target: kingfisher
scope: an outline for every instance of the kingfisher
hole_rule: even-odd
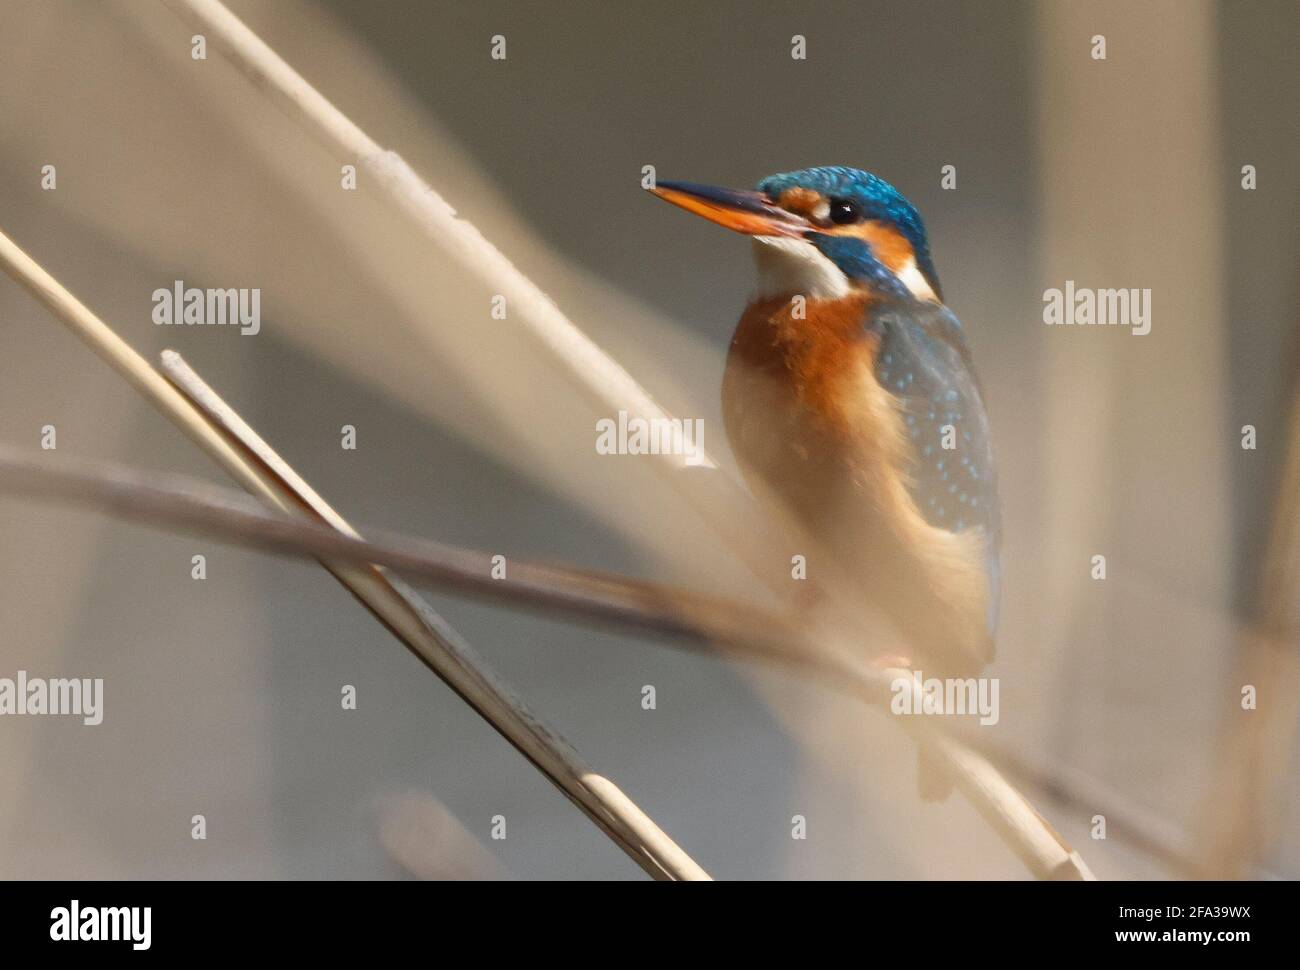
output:
[[[887,620],[905,645],[903,662],[929,676],[968,678],[993,660],[1000,585],[1000,514],[989,422],[962,325],[945,305],[920,212],[893,185],[871,173],[850,167],[827,166],[771,175],[750,192],[660,179],[650,191],[662,199],[751,238],[759,282],[730,342],[722,388],[722,408],[728,438],[746,481],[759,499],[780,506],[815,542],[824,568]],[[919,788],[926,800],[946,798],[950,784],[922,755]]]

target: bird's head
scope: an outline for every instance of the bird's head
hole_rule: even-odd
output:
[[[740,191],[682,182],[659,181],[652,190],[657,196],[735,231],[754,237],[760,296],[842,297],[855,289],[871,289],[884,296],[939,301],[942,294],[930,255],[923,222],[915,207],[892,185],[869,172],[841,166],[826,166],[773,175],[760,181],[756,191]]]

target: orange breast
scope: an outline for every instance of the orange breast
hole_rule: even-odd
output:
[[[748,478],[761,480],[815,530],[830,527],[835,508],[851,501],[879,510],[909,502],[904,478],[909,446],[896,402],[876,381],[873,368],[878,339],[862,328],[872,296],[864,292],[839,300],[807,300],[801,319],[799,304],[784,298],[751,303],[732,338],[723,386],[723,408],[729,440]]]
[[[724,411],[740,410],[755,392],[768,401],[767,410],[776,405],[795,414],[807,433],[816,435],[821,443],[836,442],[842,447],[868,448],[874,458],[894,466],[903,459],[904,437],[900,418],[892,398],[880,388],[873,375],[878,339],[863,328],[873,296],[863,291],[839,300],[808,299],[802,306],[789,299],[760,300],[750,305],[742,316],[731,342],[723,391]]]
[[[928,656],[950,654],[946,667],[961,670],[987,650],[983,608],[987,592],[977,545],[971,537],[931,527],[917,509],[907,486],[912,457],[899,402],[876,382],[874,371],[877,337],[863,326],[869,314],[871,295],[856,294],[841,300],[808,300],[801,320],[797,304],[787,299],[759,301],[747,308],[732,339],[723,386],[723,410],[729,440],[747,478],[762,499],[776,502],[825,546],[840,572],[857,575]]]

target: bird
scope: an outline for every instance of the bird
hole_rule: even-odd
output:
[[[928,676],[972,678],[994,659],[1001,580],[1001,516],[989,419],[963,326],[944,302],[923,221],[916,207],[893,185],[872,173],[847,166],[823,166],[770,175],[750,191],[658,179],[650,189],[657,197],[751,238],[758,283],[730,341],[722,384],[722,410],[727,437],[746,483],[761,501],[784,511],[815,542],[821,569],[887,621],[905,644],[904,663]],[[922,751],[917,787],[928,802],[945,799],[952,783]]]

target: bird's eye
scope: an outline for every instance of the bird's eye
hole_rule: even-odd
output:
[[[859,221],[861,217],[860,212],[854,204],[842,199],[830,199],[830,205],[829,218],[832,223],[839,225],[851,224]]]
[[[858,207],[851,202],[847,202],[843,199],[831,199],[831,220],[838,226],[848,225],[852,222],[856,222],[862,218],[862,213],[858,211]]]

